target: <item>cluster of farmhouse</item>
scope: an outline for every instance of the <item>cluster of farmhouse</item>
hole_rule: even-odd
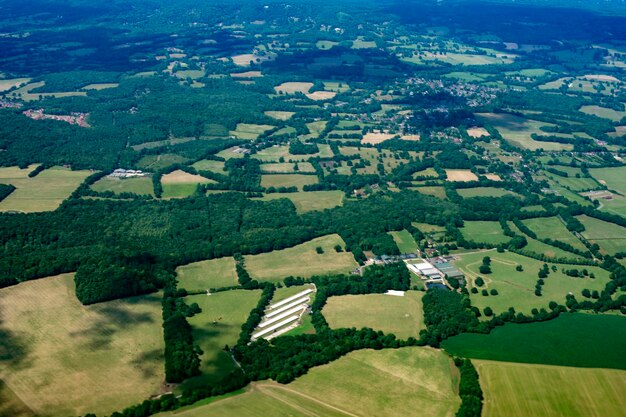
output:
[[[441,258],[436,258],[431,262],[423,260],[418,263],[411,263],[411,261],[405,261],[408,269],[412,272],[420,277],[424,281],[427,286],[448,286],[448,280],[454,279],[457,280],[462,280],[465,275],[450,263],[448,257],[439,257]]]

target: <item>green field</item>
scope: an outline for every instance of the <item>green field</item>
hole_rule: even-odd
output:
[[[471,241],[493,245],[503,244],[509,241],[511,238],[505,235],[499,222],[495,221],[465,221],[462,229],[460,229],[464,238]]]
[[[296,187],[301,192],[304,185],[318,184],[318,178],[314,175],[292,174],[273,174],[271,175],[262,175],[261,186],[266,188],[271,187]]]
[[[139,169],[146,170],[153,172],[163,169],[175,164],[184,164],[190,160],[182,156],[175,154],[160,154],[158,155],[147,155],[141,158],[136,164]]]
[[[159,392],[163,379],[163,343],[160,296],[154,295],[142,296],[85,306],[81,305],[75,297],[73,273],[40,279],[0,290],[1,327],[7,337],[0,342],[5,349],[0,365],[0,380],[38,415],[83,415],[89,412],[107,414],[137,403]]]
[[[176,271],[180,288],[184,288],[190,291],[203,291],[212,288],[226,287],[238,284],[234,259],[229,257],[202,261],[178,267]]]
[[[485,396],[483,417],[524,417],[531,416],[554,417],[622,416],[626,414],[626,398],[623,394],[626,390],[626,372],[606,369],[592,369],[484,361],[473,361],[479,373],[480,383]]]
[[[607,222],[584,215],[576,217],[584,225],[586,230],[581,234],[592,243],[597,243],[603,251],[609,254],[613,254],[626,250],[626,228],[620,226],[613,223]]]
[[[315,173],[314,167],[308,162],[300,162],[296,164],[287,162],[288,163],[266,163],[261,165],[261,171],[264,173],[294,173],[298,172],[307,173]]]
[[[558,268],[556,272],[551,271],[542,289],[542,296],[536,296],[533,291],[538,278],[538,272],[544,263],[540,261],[509,252],[501,253],[494,251],[489,251],[463,255],[455,264],[466,276],[471,283],[469,287],[474,286],[474,278],[479,276],[483,278],[485,283],[482,287],[478,287],[479,293],[470,295],[472,304],[482,310],[486,307],[491,307],[496,314],[506,311],[510,307],[514,307],[516,311],[530,314],[532,308],[548,308],[549,301],[554,301],[564,305],[566,296],[570,291],[579,299],[583,299],[581,293],[584,288],[601,291],[609,280],[609,273],[601,268],[554,264]],[[596,278],[578,278],[570,277],[562,273],[562,268],[569,269],[575,268],[579,270],[586,268],[590,273],[594,273]],[[492,274],[480,274],[479,269],[483,256],[490,256]],[[482,296],[480,289],[494,289],[498,290],[498,295]],[[522,265],[523,271],[519,272],[515,269],[517,265]]]
[[[410,188],[413,190],[418,192],[422,194],[429,195],[442,199],[447,199],[444,187],[436,186],[426,186],[424,187],[420,187]]]
[[[419,338],[419,331],[426,328],[423,320],[422,301],[423,292],[413,291],[407,291],[404,297],[381,294],[353,295],[338,296],[329,298],[323,310],[323,314],[331,328],[350,328],[354,327],[358,329],[368,327],[378,331],[395,334],[399,339],[406,339],[410,337]]]
[[[160,416],[201,417],[221,416],[256,417],[261,416],[284,417],[345,417],[366,416],[389,417],[414,415],[417,409],[421,415],[432,417],[452,417],[461,402],[457,394],[458,374],[450,359],[442,352],[427,348],[408,347],[400,349],[379,350],[364,350],[353,352],[329,364],[317,367],[288,385],[282,385],[272,382],[253,383],[244,394],[230,397],[205,405],[178,412],[164,414]]]
[[[200,160],[191,166],[198,170],[210,171],[223,174],[224,172],[225,163],[223,161],[209,160]]]
[[[594,168],[589,170],[592,176],[601,183],[606,185],[611,190],[616,191],[622,195],[615,195],[612,200],[600,200],[603,205],[602,210],[608,211],[622,216],[626,216],[626,167],[607,168]]]
[[[562,315],[555,320],[525,324],[509,324],[496,328],[488,335],[467,333],[452,337],[443,343],[443,348],[451,354],[463,357],[511,362],[530,363],[591,368],[626,369],[626,357],[623,353],[626,345],[626,317],[614,315],[600,315],[576,313]]]
[[[336,244],[345,249],[345,244],[339,235],[333,234],[314,239],[308,242],[289,248],[262,254],[245,257],[245,266],[252,277],[257,280],[278,282],[289,276],[309,277],[314,275],[344,273],[348,273],[358,266],[352,254],[348,252],[336,252],[334,248]],[[323,247],[324,253],[319,255],[316,251],[316,247]]]
[[[513,232],[517,234],[525,237],[527,241],[527,245],[522,249],[524,250],[533,252],[538,254],[542,254],[549,258],[553,258],[555,259],[559,258],[574,259],[580,259],[580,256],[564,250],[544,243],[538,240],[532,238],[528,236],[523,233],[517,228],[513,222],[508,222],[509,227],[511,228]]]
[[[504,189],[492,187],[476,187],[478,188],[459,189],[457,190],[458,194],[464,198],[479,197],[497,197],[518,195]]]
[[[35,212],[52,211],[59,207],[64,200],[69,197],[76,188],[93,172],[89,171],[73,171],[67,168],[55,167],[45,170],[32,178],[28,178],[28,173],[35,169],[36,165],[32,165],[25,169],[20,169],[16,167],[6,167],[0,168],[0,183],[13,185],[17,188],[6,198],[0,202],[0,212],[12,211],[27,212],[25,213]]]
[[[230,134],[240,139],[249,140],[253,140],[258,138],[260,134],[265,132],[274,128],[274,126],[270,125],[262,125],[252,124],[238,123],[236,129],[236,130],[230,132]]]
[[[344,193],[341,191],[310,191],[312,192],[278,193],[267,194],[258,200],[265,201],[269,201],[286,198],[292,201],[295,206],[298,213],[302,213],[310,211],[322,210],[339,206],[343,204]]]
[[[594,115],[599,117],[608,119],[612,121],[619,122],[622,118],[626,117],[626,111],[617,111],[612,109],[599,106],[595,105],[589,105],[587,106],[582,106],[580,109],[581,112],[588,114]]]
[[[201,356],[201,369],[202,375],[188,380],[183,384],[183,388],[214,382],[219,380],[237,367],[228,353],[224,351],[225,345],[233,346],[237,341],[242,325],[247,319],[252,309],[256,306],[261,293],[261,290],[234,290],[215,293],[208,296],[204,294],[185,297],[186,304],[197,303],[203,311],[188,320],[193,329],[194,341],[199,345],[203,352]]]
[[[401,253],[418,253],[418,246],[413,237],[407,230],[388,232],[392,237],[396,243]]]
[[[539,238],[544,239],[548,238],[561,241],[567,243],[575,248],[583,251],[587,251],[587,249],[581,241],[573,235],[557,217],[549,217],[547,218],[538,218],[523,220],[522,223],[526,225],[531,230],[536,233]]]
[[[296,112],[280,111],[267,111],[263,113],[272,118],[283,121],[289,120],[295,113]]]
[[[104,177],[92,185],[90,186],[94,191],[101,192],[110,191],[117,194],[124,193],[132,193],[140,195],[154,195],[152,179],[149,177],[125,178],[126,179]]]

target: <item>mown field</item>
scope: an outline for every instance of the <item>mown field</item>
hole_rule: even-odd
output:
[[[227,287],[237,285],[238,281],[236,272],[234,259],[229,257],[221,258],[197,262],[178,267],[176,270],[179,288],[184,288],[190,291],[203,291],[212,288]]]
[[[74,171],[60,167],[54,167],[43,171],[33,178],[28,178],[28,173],[35,169],[36,165],[32,165],[25,169],[20,169],[16,167],[6,167],[0,168],[0,183],[15,185],[16,189],[6,198],[0,202],[0,211],[38,212],[55,210],[92,172],[88,171]]]
[[[412,235],[406,230],[390,232],[389,233],[392,237],[397,245],[401,253],[417,253],[418,249],[418,245]]]
[[[622,195],[615,195],[612,200],[601,200],[603,206],[602,210],[609,211],[619,215],[626,216],[626,167],[618,167],[614,168],[594,168],[589,170],[592,176],[611,190],[616,191]]]
[[[510,323],[495,329],[489,334],[474,334],[466,333],[450,338],[443,343],[444,349],[454,355],[472,358],[510,362],[529,363],[591,368],[626,369],[626,357],[623,353],[626,346],[626,334],[623,330],[626,325],[626,317],[614,315],[603,315],[580,313],[562,314],[552,321],[523,324],[514,324]]]
[[[317,184],[318,180],[317,176],[313,175],[291,174],[274,174],[270,175],[262,175],[261,186],[268,188],[271,187],[296,187],[300,192],[305,185]]]
[[[339,235],[333,234],[314,239],[310,241],[294,247],[262,254],[245,257],[245,265],[252,278],[264,281],[281,281],[288,276],[308,277],[321,274],[347,273],[358,266],[352,254],[348,252],[336,252],[334,248],[337,244],[345,249],[345,244]],[[316,252],[316,247],[321,247],[325,253],[320,254]]]
[[[92,412],[102,415],[142,401],[159,392],[164,379],[162,354],[164,349],[161,322],[161,301],[158,295],[136,297],[88,306],[81,305],[75,297],[73,273],[31,281],[0,290],[0,329],[5,335],[0,342],[5,350],[6,360],[0,361],[0,380],[39,416],[80,415]]]
[[[203,375],[185,381],[184,388],[218,381],[237,367],[228,353],[224,351],[225,345],[233,346],[237,341],[242,325],[247,319],[252,309],[256,306],[261,293],[260,290],[236,290],[220,292],[209,295],[202,294],[185,297],[186,304],[197,303],[203,311],[188,320],[193,329],[194,340],[202,350],[200,369]]]
[[[101,192],[110,191],[117,194],[124,193],[132,193],[140,195],[154,195],[153,184],[151,178],[147,177],[128,178],[124,179],[104,177],[96,182],[91,187],[94,191]]]
[[[592,243],[597,243],[603,251],[609,254],[614,254],[626,250],[626,228],[607,222],[587,216],[583,215],[576,218],[584,225],[586,230],[581,234]]]
[[[423,292],[413,291],[407,291],[403,297],[381,294],[353,295],[338,296],[329,298],[323,310],[323,314],[331,328],[359,328],[367,327],[387,333],[392,333],[402,340],[411,337],[419,338],[419,330],[425,329],[425,325],[423,320],[422,301]]]
[[[465,221],[461,231],[465,239],[472,241],[494,245],[503,244],[511,240],[511,238],[505,235],[499,222],[495,221]]]
[[[585,417],[622,416],[626,414],[626,398],[623,394],[626,390],[626,371],[603,369],[593,369],[485,361],[473,361],[479,373],[480,381],[485,397],[483,417],[524,417],[531,416],[554,417]]]
[[[465,273],[470,282],[470,287],[478,287],[479,293],[470,295],[473,305],[477,307],[482,311],[485,307],[491,307],[496,314],[507,310],[513,306],[517,312],[529,314],[533,308],[548,308],[549,301],[555,301],[560,304],[565,304],[565,296],[571,291],[579,300],[583,298],[581,293],[584,288],[601,291],[609,280],[609,273],[601,268],[548,263],[549,266],[556,265],[557,271],[551,271],[542,288],[542,296],[536,296],[534,292],[538,277],[538,273],[544,262],[509,252],[501,253],[494,251],[483,252],[462,255],[460,260],[455,262],[456,266]],[[588,277],[582,278],[575,278],[566,275],[562,272],[562,268],[569,269],[577,268],[580,272],[584,268],[595,275],[594,279]],[[484,256],[490,256],[492,274],[480,274],[479,269]],[[498,295],[482,295],[482,289],[492,290],[496,288]],[[486,283],[481,287],[476,286],[474,281],[479,275]],[[522,273],[515,269],[520,264],[523,268]]]
[[[198,184],[216,183],[216,181],[197,175],[190,174],[181,170],[177,170],[163,176],[161,181],[163,189],[163,198],[182,198],[191,196],[196,191]]]
[[[322,210],[339,206],[343,204],[344,193],[341,191],[312,191],[310,192],[282,193],[277,193],[267,194],[260,198],[261,201],[270,201],[285,198],[293,202],[298,213],[302,213],[310,211]]]
[[[370,416],[386,417],[415,414],[417,409],[421,415],[432,417],[446,417],[454,415],[461,401],[457,394],[458,374],[450,359],[442,352],[427,348],[407,347],[407,348],[376,351],[372,350],[355,351],[327,365],[317,367],[288,385],[282,385],[272,382],[253,383],[245,393],[227,398],[205,405],[173,413],[164,413],[159,416],[201,417],[222,416],[255,417],[263,415],[281,417],[321,416],[325,417]]]

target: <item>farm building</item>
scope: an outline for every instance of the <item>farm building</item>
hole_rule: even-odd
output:
[[[436,268],[431,264],[427,262],[424,262],[416,264],[407,263],[408,269],[413,272],[428,279],[438,279],[442,277],[442,273]]]
[[[433,264],[441,273],[445,275],[449,278],[460,279],[464,278],[464,274],[451,264],[448,262],[441,262]]]

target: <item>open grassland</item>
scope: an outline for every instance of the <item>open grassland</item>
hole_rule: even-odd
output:
[[[306,94],[307,98],[314,101],[323,101],[333,99],[337,94],[336,92],[330,91],[317,91],[310,93]]]
[[[345,249],[345,244],[339,235],[333,234],[314,239],[308,242],[289,248],[268,253],[245,257],[245,267],[254,279],[278,282],[289,276],[309,277],[314,275],[344,273],[348,273],[358,266],[352,254],[348,252],[336,252],[334,248],[337,244]],[[321,247],[325,253],[320,254],[316,252],[316,247]]]
[[[444,187],[438,186],[426,186],[424,187],[420,187],[412,188],[412,190],[416,191],[422,194],[429,195],[442,199],[446,199],[447,198]]]
[[[610,254],[614,254],[618,252],[622,252],[626,250],[626,228],[622,227],[618,225],[583,215],[576,218],[584,225],[586,230],[581,234],[592,243],[597,243],[603,252]]]
[[[542,142],[533,140],[530,136],[534,133],[541,135],[546,135],[546,133],[540,130],[540,126],[548,125],[550,124],[527,119],[521,117],[508,114],[484,113],[476,115],[480,121],[497,129],[504,139],[513,145],[524,149],[535,150],[541,148],[548,151],[570,150],[574,147],[569,144],[564,144],[549,142]]]
[[[202,160],[197,162],[192,165],[196,170],[201,170],[214,172],[219,173],[224,173],[225,164],[223,161],[211,160]]]
[[[513,222],[507,222],[512,231],[518,235],[525,237],[527,241],[527,245],[522,249],[524,250],[533,252],[538,254],[542,254],[549,258],[558,259],[556,258],[576,259],[580,259],[581,257],[575,254],[556,247],[551,245],[546,244],[538,240],[532,238],[528,236],[521,232]]]
[[[42,82],[31,83],[24,85],[10,93],[14,95],[27,102],[32,101],[38,100],[42,97],[48,97],[61,98],[77,96],[85,96],[88,94],[84,91],[55,92],[37,93],[31,93],[32,90],[45,86],[45,81],[40,81]]]
[[[92,84],[89,84],[82,87],[82,90],[94,90],[98,91],[106,89],[115,88],[119,86],[119,83],[96,83]]]
[[[457,190],[458,194],[464,198],[479,197],[492,197],[513,196],[517,196],[517,194],[507,190],[501,188],[489,187],[478,187],[476,188],[461,189]]]
[[[294,114],[295,116],[295,112],[283,111],[266,111],[265,114],[266,115],[275,119],[283,121],[289,120]]]
[[[494,245],[502,244],[508,242],[511,238],[505,235],[504,234],[499,222],[495,221],[465,221],[464,226],[461,231],[465,239],[472,241]]]
[[[216,181],[197,175],[190,174],[181,170],[177,170],[163,176],[161,181],[163,188],[163,198],[182,198],[191,196],[196,191],[198,184],[216,183]]]
[[[317,154],[305,155],[290,155],[288,146],[273,146],[262,150],[253,155],[253,157],[264,162],[278,162],[281,157],[288,161],[305,161],[311,158],[318,157],[325,158],[332,157],[333,153],[329,145],[319,144],[318,147],[319,151]]]
[[[626,334],[623,330],[626,325],[626,316],[574,313],[572,314],[563,314],[556,319],[545,322],[538,322],[526,324],[515,324],[509,323],[495,329],[489,334],[474,334],[466,333],[450,338],[443,343],[444,349],[454,355],[471,358],[513,362],[593,368],[626,369],[626,357],[623,353],[626,345]]]
[[[622,195],[614,195],[612,200],[600,200],[603,206],[602,210],[611,212],[622,216],[626,216],[626,167],[616,167],[614,168],[594,168],[589,170],[592,176],[602,184],[606,185],[610,190],[614,190]]]
[[[566,296],[570,291],[579,299],[583,299],[581,293],[584,288],[601,291],[609,280],[609,272],[597,267],[587,267],[548,263],[549,266],[556,265],[557,271],[551,271],[542,288],[542,296],[535,296],[534,290],[538,277],[538,273],[544,262],[509,252],[501,253],[494,251],[489,251],[462,255],[461,260],[456,262],[457,267],[466,274],[471,287],[476,286],[479,290],[478,294],[470,294],[472,304],[482,310],[486,307],[491,307],[496,314],[503,312],[513,306],[517,312],[529,314],[533,308],[548,308],[549,301],[554,301],[564,305]],[[563,268],[580,270],[584,268],[595,275],[595,278],[578,278],[568,276],[562,272]],[[492,274],[480,274],[479,269],[484,256],[490,256]],[[498,295],[482,296],[481,289],[497,289]],[[486,283],[481,287],[477,287],[474,281],[479,275]],[[523,271],[519,272],[515,269],[517,265],[522,265]]]
[[[578,178],[572,175],[568,177],[564,177],[547,172],[545,172],[545,175],[562,186],[565,187],[574,192],[578,192],[599,189],[599,184],[592,178],[588,178],[582,177]],[[561,170],[561,167],[557,168]]]
[[[279,85],[274,88],[277,93],[287,94],[291,94],[300,93],[304,94],[308,93],[311,88],[312,88],[314,84],[310,82],[286,82],[280,85]]]
[[[0,349],[4,357],[0,364],[0,377],[13,392],[39,416],[80,415],[90,412],[105,414],[139,402],[159,392],[164,377],[162,360],[163,340],[161,321],[161,299],[155,295],[136,297],[88,306],[81,305],[75,296],[73,273],[26,282],[0,290],[0,329],[6,337],[0,340]]]
[[[138,168],[149,171],[154,172],[170,166],[176,164],[183,164],[189,161],[188,159],[182,156],[176,154],[166,153],[165,154],[153,155],[147,155],[141,158],[137,163]]]
[[[427,169],[415,172],[413,175],[414,179],[416,177],[429,177],[436,178],[440,175],[433,169],[435,168],[427,168]]]
[[[288,385],[282,385],[272,382],[253,383],[245,393],[183,411],[166,414],[161,416],[200,417],[225,416],[252,417],[263,416],[282,417],[345,417],[366,416],[389,417],[415,414],[417,409],[421,415],[432,417],[452,417],[461,402],[457,394],[458,374],[448,357],[440,351],[426,348],[407,347],[401,349],[375,350],[364,350],[353,352],[329,364],[317,367]]]
[[[338,296],[329,298],[323,310],[323,314],[331,328],[358,328],[368,327],[378,331],[394,334],[400,339],[411,337],[419,338],[419,331],[426,328],[423,320],[422,301],[423,292],[413,291],[407,291],[404,297],[381,294],[353,295]]]
[[[397,245],[401,253],[417,253],[418,247],[412,235],[406,230],[390,232],[389,233],[392,237]]]
[[[197,262],[178,267],[176,271],[180,288],[184,288],[190,291],[203,291],[212,288],[226,287],[238,284],[234,259],[229,257],[215,259]]]
[[[361,141],[361,143],[366,144],[373,144],[375,145],[391,139],[395,136],[394,134],[386,133],[377,133],[370,132],[366,133]]]
[[[302,213],[310,211],[322,210],[339,206],[343,204],[344,193],[341,191],[314,191],[310,192],[284,193],[277,193],[267,194],[260,198],[261,201],[270,201],[285,198],[291,200],[295,206],[298,213]]]
[[[480,381],[485,397],[483,417],[524,417],[531,416],[554,417],[587,417],[622,416],[626,415],[626,398],[623,394],[626,390],[626,371],[603,369],[593,369],[485,361],[481,360],[474,363],[479,373]]]
[[[296,187],[300,192],[305,185],[317,184],[318,180],[317,176],[313,175],[291,174],[274,174],[272,175],[262,175],[261,186],[268,188],[269,187]]]
[[[307,162],[301,162],[296,164],[287,162],[288,163],[270,163],[262,164],[261,167],[262,172],[267,173],[294,173],[298,172],[309,173],[315,173],[315,170],[311,163]]]
[[[126,179],[104,177],[96,182],[91,187],[94,191],[101,192],[110,191],[117,194],[124,193],[132,193],[140,195],[154,195],[152,179],[148,177],[124,178]]]
[[[265,132],[274,128],[276,126],[268,125],[260,125],[254,124],[238,123],[235,131],[231,131],[230,134],[240,139],[247,140],[254,140],[258,138],[260,134]]]
[[[557,217],[550,217],[546,218],[538,218],[523,220],[522,222],[531,230],[536,233],[538,237],[543,239],[547,238],[562,241],[582,251],[587,251],[587,249],[581,241],[573,235]]]
[[[28,175],[36,166],[32,165],[26,169],[21,169],[14,167],[0,168],[0,183],[11,184],[17,188],[9,196],[0,202],[0,211],[38,212],[55,210],[92,172],[88,171],[73,171],[69,169],[58,167],[47,169],[31,179]]]
[[[470,137],[475,138],[479,138],[485,136],[489,136],[489,134],[487,130],[481,127],[473,127],[468,129],[467,128],[467,133]]]
[[[617,111],[612,109],[594,105],[580,107],[580,111],[586,114],[594,115],[603,118],[610,119],[608,120],[619,122],[622,118],[626,117],[626,111]]]
[[[473,173],[469,170],[446,169],[445,171],[448,180],[451,181],[460,182],[477,181],[478,177]]]
[[[183,386],[185,388],[218,381],[236,368],[236,364],[224,349],[225,345],[233,346],[237,341],[242,325],[247,319],[252,309],[256,306],[261,293],[260,290],[236,290],[220,292],[209,295],[193,295],[185,298],[186,304],[197,303],[203,311],[188,319],[193,329],[194,341],[199,345],[203,352],[201,356],[201,375],[186,381]]]
[[[263,77],[263,75],[261,71],[247,71],[245,72],[236,73],[232,73],[229,75],[233,78],[258,78]]]
[[[28,78],[16,78],[12,79],[0,79],[0,92],[4,92],[9,90],[15,87],[18,87],[26,84],[32,79]]]

